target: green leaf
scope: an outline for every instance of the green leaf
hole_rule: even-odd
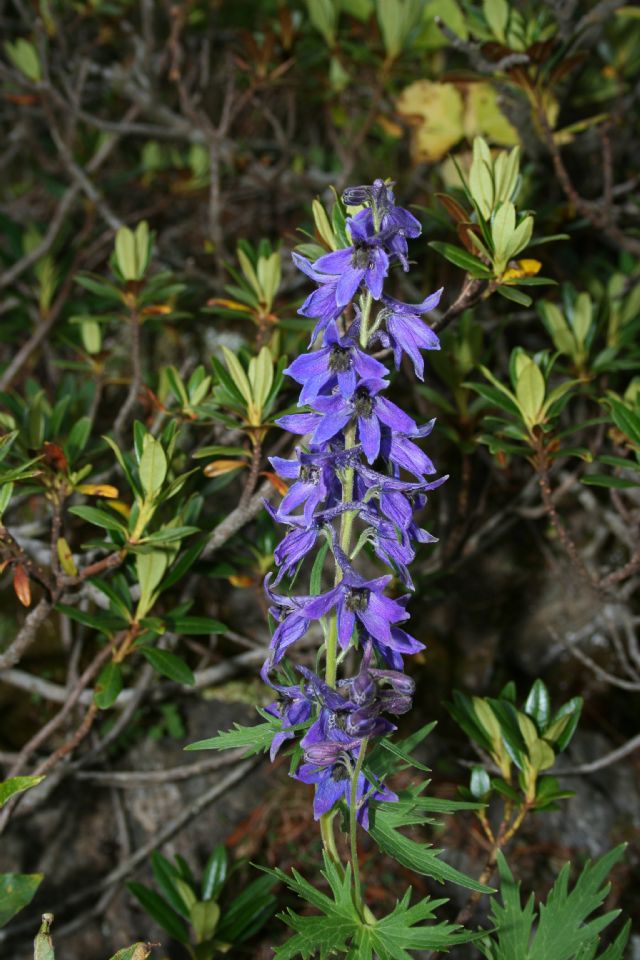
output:
[[[540,733],[544,732],[550,721],[550,705],[551,703],[548,689],[541,679],[536,679],[532,686],[524,705],[524,712],[533,719]]]
[[[211,900],[206,902],[198,901],[192,905],[190,913],[190,918],[192,926],[196,935],[196,943],[202,943],[211,939],[216,931],[219,921],[221,913],[219,905],[215,901]]]
[[[500,894],[503,902],[499,905],[495,897],[492,901],[492,919],[498,931],[497,942],[490,941],[491,947],[487,944],[480,947],[485,956],[497,960],[514,960],[520,958],[528,960],[529,956],[528,950],[535,913],[534,906],[534,898],[532,893],[523,909],[520,900],[520,885],[516,883],[509,869],[503,854],[498,851],[497,858],[500,880]]]
[[[428,244],[430,246],[455,265],[465,270],[472,276],[482,278],[488,278],[492,276],[491,270],[480,260],[465,250],[450,244],[438,241],[433,241]]]
[[[177,633],[187,635],[208,635],[225,633],[229,628],[216,619],[206,617],[186,616],[172,617],[170,614],[167,618],[173,630]]]
[[[253,881],[241,892],[237,895],[225,910],[217,930],[217,935],[222,941],[231,942],[241,942],[253,934],[273,913],[276,905],[276,901],[271,892],[274,884],[271,877],[265,876]]]
[[[31,902],[43,878],[43,874],[9,874],[0,874],[0,928],[4,926],[21,910]]]
[[[149,888],[137,882],[131,882],[127,884],[129,890],[139,901],[144,909],[169,935],[183,944],[189,944],[189,936],[187,928],[179,916],[161,896]]]
[[[402,796],[400,800],[392,804],[379,804],[372,801],[370,805],[372,813],[369,833],[383,852],[391,856],[404,866],[423,876],[428,876],[441,882],[449,881],[472,890],[490,893],[491,889],[469,877],[439,859],[442,851],[433,849],[431,845],[414,840],[400,833],[400,828],[410,823],[425,823],[429,821],[419,813],[420,807],[419,798]]]
[[[34,941],[34,952],[33,956],[34,960],[55,960],[55,954],[52,940],[50,930],[53,919],[53,914],[43,914],[40,927]]]
[[[496,261],[500,261],[500,265],[510,257],[508,253],[516,228],[516,217],[514,205],[509,201],[504,201],[500,206],[493,218],[491,232],[495,251]],[[498,272],[502,272],[501,267]]]
[[[609,872],[622,857],[626,845],[622,844],[592,863],[587,862],[573,888],[569,889],[570,863],[564,865],[545,902],[539,906],[537,919],[532,895],[523,908],[520,901],[520,887],[515,882],[502,853],[498,854],[498,865],[501,883],[502,905],[494,899],[492,907],[492,917],[496,930],[491,939],[480,945],[484,955],[491,960],[513,960],[517,957],[529,960],[582,960],[595,957],[600,939],[599,935],[619,914],[619,909],[591,918],[592,914],[602,906],[611,886],[606,882]],[[625,943],[623,931],[615,951],[621,950]]]
[[[142,942],[137,942],[129,947],[120,949],[110,960],[146,960],[151,954],[151,946]]]
[[[188,745],[185,750],[190,751],[210,749],[218,750],[235,749],[241,749],[245,751],[243,756],[248,757],[269,750],[274,736],[282,730],[282,723],[274,718],[273,722],[269,721],[251,726],[243,726],[238,723],[234,724],[234,729],[219,733],[214,737],[198,741]]]
[[[172,908],[188,920],[190,916],[188,907],[176,886],[176,882],[181,879],[177,868],[165,857],[157,851],[153,851],[151,855],[151,867],[156,883]]]
[[[146,495],[152,498],[161,488],[166,477],[168,466],[166,456],[161,443],[149,434],[145,434],[143,445],[143,450],[139,466],[139,476],[142,487]]]
[[[325,561],[330,545],[328,540],[321,545],[315,557],[310,576],[310,595],[315,596],[320,595],[322,588],[322,573]]]
[[[157,672],[180,684],[191,686],[195,685],[195,678],[190,668],[186,662],[176,655],[169,651],[151,647],[141,647],[141,651],[148,661]]]
[[[101,709],[108,709],[114,704],[122,689],[123,685],[122,669],[119,663],[110,660],[102,670],[97,678],[94,696],[96,705]]]
[[[226,881],[228,868],[228,856],[224,844],[219,844],[213,850],[206,864],[202,879],[202,899],[205,900],[217,899]]]
[[[497,293],[498,293],[504,298],[525,307],[529,307],[533,300],[527,295],[516,289],[513,286],[501,285],[495,288]]]
[[[146,544],[162,544],[171,543],[182,540],[187,537],[200,532],[199,528],[192,526],[166,526],[159,530],[145,536],[140,542]]]
[[[580,717],[583,701],[581,697],[574,697],[566,703],[557,711],[550,724],[545,731],[545,739],[552,743],[557,750],[564,750],[572,738],[577,726]]]
[[[518,373],[515,388],[517,402],[527,425],[532,426],[539,422],[545,395],[545,383],[543,375],[536,363],[529,357],[525,356],[523,364]]]
[[[640,486],[640,480],[633,480],[613,475],[601,474],[589,474],[580,478],[583,484],[619,489],[630,489]]]
[[[44,776],[23,776],[19,777],[14,777],[0,783],[0,809],[13,796],[34,787],[44,780]]]
[[[491,780],[486,770],[480,766],[474,766],[471,773],[470,788],[472,795],[481,801],[491,790]]]
[[[240,362],[233,352],[223,345],[223,352],[225,359],[232,381],[244,400],[247,406],[252,404],[253,399],[251,386],[244,370]]]
[[[143,617],[150,608],[154,593],[160,583],[168,565],[169,558],[166,552],[158,551],[152,551],[147,553],[137,553],[136,558],[136,572],[141,592],[138,610],[138,618]]]
[[[55,607],[56,611],[61,613],[73,620],[98,631],[109,637],[113,631],[127,626],[127,620],[120,618],[105,616],[105,612],[93,615],[66,604],[57,603]]]
[[[111,531],[126,534],[127,530],[126,526],[113,514],[109,513],[102,509],[89,506],[74,506],[69,509],[70,513],[92,524]]]
[[[25,38],[21,37],[13,42],[7,40],[4,45],[6,53],[8,57],[16,68],[30,80],[35,83],[39,83],[42,78],[42,73],[40,61],[38,53],[34,45]]]

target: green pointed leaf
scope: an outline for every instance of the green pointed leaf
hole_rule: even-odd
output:
[[[215,847],[208,860],[203,874],[202,883],[202,899],[205,900],[217,899],[226,881],[228,868],[228,857],[226,849],[222,843]]]
[[[491,270],[480,260],[465,250],[450,244],[437,241],[433,241],[428,244],[430,246],[455,265],[467,271],[471,276],[484,278],[488,278],[492,276]]]
[[[550,721],[551,702],[547,687],[542,680],[537,679],[532,686],[524,705],[524,712],[533,719],[539,732],[543,734]]]
[[[75,506],[68,509],[70,513],[92,524],[111,531],[126,534],[127,530],[126,526],[119,520],[115,514],[109,513],[102,509],[89,506]]]
[[[55,960],[55,953],[50,930],[53,919],[53,914],[43,914],[40,927],[34,941],[34,952],[33,956],[34,960]]]
[[[144,493],[151,498],[160,490],[166,477],[168,466],[166,456],[161,443],[149,434],[146,434],[143,441],[143,448],[139,466],[139,477]]]
[[[186,662],[176,655],[169,651],[151,647],[141,647],[141,652],[156,671],[162,675],[180,684],[191,686],[195,685],[195,678],[192,671]]]
[[[463,874],[440,859],[442,851],[434,849],[431,845],[414,840],[400,832],[400,828],[404,826],[409,818],[414,823],[427,819],[416,815],[415,811],[419,805],[413,797],[403,798],[392,804],[371,803],[370,834],[381,850],[391,856],[404,866],[424,876],[428,876],[441,882],[453,882],[468,889],[489,892],[490,888]]]
[[[23,776],[19,777],[14,777],[0,783],[0,808],[13,796],[34,787],[44,780],[45,776]]]
[[[148,944],[142,942],[138,942],[128,947],[120,950],[109,960],[146,960],[151,954],[152,947]]]
[[[111,661],[104,666],[96,681],[94,697],[96,705],[101,709],[108,709],[113,705],[122,689],[123,685],[122,669],[119,663]]]
[[[21,910],[31,902],[43,878],[43,874],[18,874],[9,873],[0,875],[0,928],[4,926]]]
[[[131,882],[127,884],[129,890],[139,901],[144,909],[154,921],[175,939],[184,944],[189,943],[189,934],[186,926],[175,911],[159,894],[147,887],[137,882]]]

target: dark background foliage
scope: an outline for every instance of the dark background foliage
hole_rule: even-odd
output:
[[[526,887],[546,891],[563,860],[597,855],[623,839],[632,843],[608,901],[633,913],[637,885],[640,514],[637,462],[640,446],[638,181],[640,25],[637,7],[613,2],[525,2],[508,5],[508,27],[500,3],[411,3],[406,0],[155,2],[151,0],[9,0],[0,4],[1,62],[0,408],[3,433],[18,430],[1,479],[15,484],[0,532],[3,598],[0,616],[0,759],[4,773],[47,771],[47,786],[24,796],[3,836],[0,868],[47,875],[32,907],[6,931],[11,957],[27,957],[38,911],[55,911],[63,957],[99,956],[157,931],[123,886],[159,840],[201,869],[216,839],[242,857],[285,866],[314,864],[317,852],[308,791],[287,779],[287,766],[209,759],[180,774],[184,744],[251,717],[249,705],[266,701],[255,675],[269,640],[261,584],[279,535],[262,508],[262,497],[277,495],[267,456],[291,449],[291,440],[270,422],[296,399],[286,380],[256,422],[224,393],[223,346],[247,359],[266,345],[273,363],[304,348],[310,327],[295,311],[310,287],[290,263],[290,249],[319,235],[310,208],[316,196],[331,210],[335,190],[387,176],[424,225],[410,276],[396,275],[396,295],[413,302],[444,285],[443,307],[434,317],[443,351],[428,357],[424,386],[403,369],[395,380],[395,399],[419,418],[439,417],[428,451],[449,481],[431,496],[423,521],[440,543],[421,547],[414,569],[413,631],[428,647],[412,667],[419,688],[408,726],[440,720],[425,749],[437,794],[455,796],[476,757],[443,706],[454,688],[490,696],[514,679],[522,696],[540,676],[558,704],[578,694],[586,699],[580,729],[563,763],[577,796],[556,812],[530,815],[508,852]],[[134,449],[134,418],[139,448],[145,432],[162,441],[174,477],[192,471],[176,499],[160,504],[153,522],[197,528],[177,542],[187,560],[152,612],[151,636],[176,660],[159,664],[133,647],[138,635],[99,626],[108,613],[93,580],[118,569],[136,599],[136,553],[125,534],[97,529],[79,504],[128,510],[139,496],[101,437],[109,434],[127,455]],[[523,284],[480,273],[433,241],[476,255],[470,206],[452,159],[468,177],[473,138],[481,134],[495,151],[520,146],[519,210],[535,216],[534,241],[507,264]],[[521,438],[487,386],[482,366],[510,390],[510,357],[516,347],[538,358],[550,387],[572,380],[562,404]],[[471,818],[450,820],[442,840],[451,862],[478,876],[487,856]],[[113,253],[116,230],[146,220],[154,236],[151,260],[139,276],[128,276]],[[121,636],[124,696],[114,710],[89,712],[97,676]],[[244,266],[280,250],[282,275],[273,300],[257,295]],[[366,859],[373,895],[388,903],[399,867]],[[242,954],[267,957],[282,931],[276,921]],[[86,418],[85,449],[69,450],[71,431]],[[57,546],[61,537],[75,558],[65,564]],[[190,381],[188,401],[173,380]],[[538,274],[555,285],[533,286]],[[214,377],[194,400],[203,377]],[[72,474],[91,462],[86,478]]]

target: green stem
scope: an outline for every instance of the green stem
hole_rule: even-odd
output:
[[[360,332],[359,341],[362,348],[366,350],[370,334],[369,331],[369,322],[373,298],[371,293],[367,292],[360,300],[361,309]]]
[[[328,685],[335,686],[337,671],[337,649],[338,645],[337,624],[337,616],[335,613],[330,620],[326,642],[325,680]],[[344,553],[348,555],[350,547],[354,515],[353,511],[347,511],[341,515],[340,525],[339,544]],[[342,481],[342,503],[349,503],[353,497],[353,489],[354,473],[353,468],[345,468]],[[347,429],[345,435],[345,450],[355,446],[355,425],[351,424]],[[338,584],[342,578],[342,572],[338,564],[336,565],[334,585]]]
[[[351,778],[350,805],[349,817],[351,861],[354,886],[354,900],[356,908],[361,915],[363,906],[357,844],[357,788],[359,776],[361,772],[367,748],[368,740],[365,736],[362,741],[354,770]]]

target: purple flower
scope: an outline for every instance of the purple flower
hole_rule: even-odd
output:
[[[303,763],[294,774],[295,779],[308,784],[313,784],[316,788],[313,807],[314,819],[318,819],[324,814],[330,812],[339,800],[344,800],[349,807],[351,803],[351,778],[355,763],[355,755],[347,750],[340,751],[337,744],[330,750],[337,751],[338,757],[335,761],[322,764],[316,761]],[[367,831],[369,827],[368,802],[374,800],[381,802],[395,802],[399,797],[383,784],[372,784],[367,778],[364,773],[360,772],[356,787],[357,821]]]
[[[353,242],[352,246],[337,250],[321,256],[312,267],[317,273],[339,278],[335,288],[335,302],[339,314],[351,300],[363,282],[375,299],[380,299],[385,278],[389,268],[389,257],[381,244],[381,238],[369,228],[369,224],[354,218],[348,218],[347,223]]]
[[[395,670],[402,671],[403,667],[403,656],[415,654],[425,649],[425,645],[410,635],[400,627],[392,627],[390,641],[387,643],[380,643],[374,639],[374,646],[376,650],[387,664]]]
[[[298,314],[318,321],[312,334],[310,342],[312,343],[321,332],[334,320],[339,316],[343,308],[336,303],[336,288],[340,278],[339,274],[333,275],[326,272],[319,272],[306,258],[293,251],[292,258],[296,267],[320,285],[317,289],[310,294],[298,310]]]
[[[393,183],[377,179],[372,185],[347,189],[343,194],[343,200],[348,205],[357,205],[368,202],[370,207],[359,212],[349,222],[356,221],[364,232],[374,232],[376,221],[378,225],[378,231],[384,241],[387,251],[398,258],[406,272],[409,268],[407,253],[408,249],[406,237],[415,238],[421,234],[422,228],[416,217],[407,210],[394,204]],[[368,197],[356,203],[354,197]]]
[[[278,457],[270,457],[270,462],[279,476],[285,479],[291,479],[295,481],[288,490],[278,509],[278,520],[303,505],[303,515],[307,524],[311,524],[314,511],[318,505],[340,495],[330,456],[320,453],[302,453],[298,447],[296,460],[288,460]]]
[[[392,431],[413,432],[418,429],[416,423],[395,404],[378,394],[389,386],[387,380],[367,379],[359,382],[352,397],[347,399],[339,394],[318,397],[315,402],[315,406],[319,413],[311,416],[319,417],[315,422],[312,442],[317,445],[323,444],[344,428],[351,420],[356,419],[358,438],[369,464],[373,462],[380,453],[381,433],[381,424],[389,427]],[[309,426],[310,420],[296,420],[293,425],[298,431]],[[280,425],[286,419],[290,430],[293,418],[309,416],[302,414],[279,420]]]
[[[409,618],[403,606],[406,598],[394,600],[384,595],[383,591],[392,578],[388,575],[370,580],[366,580],[351,569],[343,571],[343,577],[339,584],[331,590],[316,597],[304,598],[301,607],[302,615],[310,620],[320,619],[328,614],[331,610],[336,609],[339,644],[344,649],[349,645],[356,622],[360,621],[369,635],[383,645],[388,646],[393,642],[391,632],[392,625]]]
[[[435,473],[436,469],[431,460],[413,441],[428,435],[432,431],[435,419],[422,426],[411,431],[398,431],[388,432],[382,437],[381,454],[396,470],[401,468],[420,478]]]
[[[351,397],[356,389],[356,374],[362,379],[383,377],[387,372],[384,365],[367,354],[358,346],[358,325],[353,323],[347,334],[340,338],[335,322],[331,321],[327,327],[324,338],[325,346],[312,353],[300,355],[283,371],[303,386],[299,400],[300,405],[312,403],[321,392],[336,385],[340,394],[345,398]]]
[[[320,717],[307,733],[301,742],[304,752],[304,762],[293,775],[302,782],[315,785],[314,812],[315,819],[330,811],[341,799],[351,806],[351,781],[362,738],[350,736],[338,727],[330,711],[322,710]],[[356,785],[357,821],[368,830],[368,800],[395,801],[398,796],[381,784],[372,784],[361,771]]]
[[[281,746],[286,741],[294,738],[295,734],[290,728],[306,722],[311,716],[313,702],[304,689],[297,685],[287,686],[275,684],[269,681],[269,685],[273,687],[279,694],[278,699],[265,708],[266,712],[275,717],[283,720],[283,730],[274,736],[270,749],[270,757],[273,762]]]
[[[386,325],[386,333],[380,332],[377,336],[385,346],[392,346],[396,369],[399,368],[403,351],[407,354],[413,363],[415,373],[420,380],[424,380],[424,361],[421,350],[440,350],[440,342],[438,336],[432,329],[422,322],[419,315],[435,308],[439,302],[444,289],[440,289],[420,303],[414,305],[406,304],[387,296],[383,296],[384,307],[381,312]]]

